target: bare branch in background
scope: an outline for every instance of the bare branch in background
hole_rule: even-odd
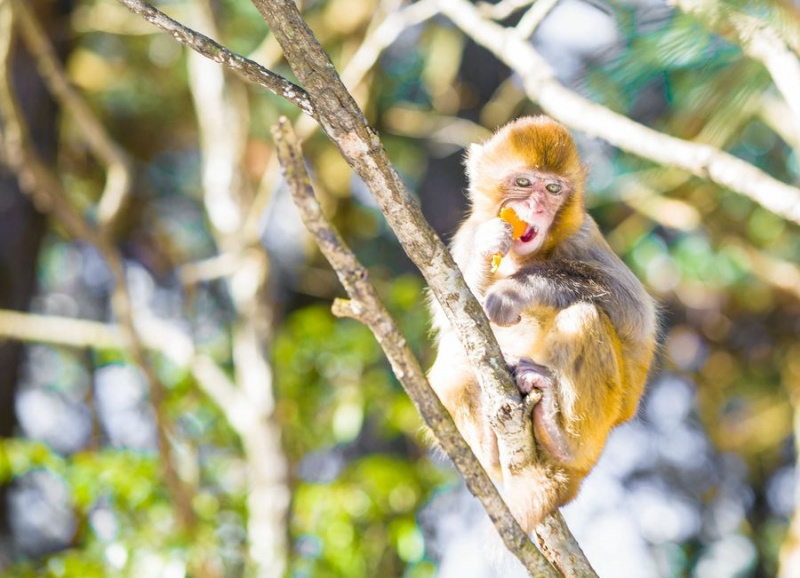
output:
[[[779,289],[800,300],[800,266],[796,263],[774,257],[738,239],[730,237],[724,240],[724,245],[738,247],[746,254],[750,270],[754,276],[762,281]]]
[[[782,99],[775,95],[771,94],[764,94],[757,113],[760,119],[787,143],[791,147],[800,154],[800,127],[794,123],[788,123],[784,121],[792,116],[788,106]]]
[[[365,268],[360,264],[336,231],[325,218],[316,199],[303,162],[302,152],[287,120],[283,119],[273,130],[284,174],[304,223],[312,234],[350,296],[351,301],[336,300],[333,311],[340,316],[353,317],[368,326],[382,347],[395,373],[427,424],[460,471],[470,489],[482,502],[507,546],[515,552],[528,570],[538,576],[557,576],[513,518],[483,469],[460,435],[452,419],[428,383],[424,373],[396,324],[381,302]]]
[[[558,3],[560,0],[537,0],[533,6],[529,8],[514,29],[514,31],[519,37],[527,39],[531,37],[540,24]]]
[[[383,20],[369,32],[341,73],[341,79],[343,83],[351,92],[355,90],[383,53],[406,30],[413,26],[420,24],[439,13],[435,0],[420,0],[403,8],[387,13]]]
[[[95,245],[103,256],[114,278],[115,286],[111,298],[112,304],[135,364],[142,372],[148,384],[152,404],[154,409],[160,457],[166,483],[175,502],[180,526],[184,529],[192,528],[194,516],[190,500],[191,493],[186,489],[174,466],[171,456],[168,428],[162,405],[164,386],[149,363],[134,321],[133,309],[126,282],[124,264],[118,251],[102,234],[92,227],[70,203],[63,185],[49,167],[42,162],[33,148],[12,89],[8,72],[10,43],[13,14],[9,3],[0,4],[0,36],[3,40],[0,44],[0,108],[3,112],[3,135],[7,163],[16,174],[22,189],[32,196],[39,209],[49,213],[74,237]]]
[[[247,500],[248,551],[258,578],[281,578],[287,572],[289,547],[287,531],[290,501],[288,482],[288,463],[281,446],[281,432],[274,415],[275,400],[272,369],[267,357],[272,335],[274,308],[265,290],[270,261],[258,238],[249,236],[243,225],[247,210],[242,169],[249,122],[246,90],[238,78],[226,76],[227,71],[193,51],[188,58],[190,88],[195,107],[201,146],[203,199],[216,243],[220,251],[235,255],[236,267],[229,279],[231,301],[236,312],[232,335],[232,349],[238,398],[249,408],[249,420],[239,420],[238,432],[242,441],[250,484]],[[210,2],[202,0],[193,5],[190,13],[193,24],[215,36],[219,35]]]
[[[481,17],[477,9],[465,0],[439,0],[440,8],[462,31],[492,53],[521,77],[528,97],[553,118],[572,128],[600,138],[630,153],[663,165],[682,168],[693,174],[743,195],[777,215],[800,224],[800,189],[781,182],[752,165],[712,146],[690,142],[658,132],[586,99],[559,83],[550,67],[530,42],[515,35],[513,31]]]
[[[532,4],[540,2],[543,0],[502,0],[495,4],[484,2],[478,3],[478,8],[483,16],[495,20],[503,20],[509,17],[515,12]]]

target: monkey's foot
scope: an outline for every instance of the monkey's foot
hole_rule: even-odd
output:
[[[551,389],[553,385],[554,379],[551,371],[545,366],[538,364],[527,358],[521,358],[513,371],[516,383],[519,390],[523,395],[528,395],[535,390],[541,391]]]

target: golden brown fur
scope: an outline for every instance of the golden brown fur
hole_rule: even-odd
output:
[[[528,532],[556,507],[572,499],[599,458],[611,429],[635,415],[655,348],[656,321],[654,304],[638,280],[611,250],[593,220],[585,212],[583,199],[584,171],[568,130],[547,117],[524,117],[505,126],[481,146],[472,146],[467,159],[472,211],[454,236],[451,250],[471,289],[483,304],[501,348],[524,395],[536,388],[543,398],[533,409],[534,435],[540,450],[540,462],[506,482],[506,495],[512,509]],[[481,410],[481,392],[459,342],[439,310],[434,313],[439,336],[438,356],[429,373],[430,382],[487,471],[496,481],[502,481],[495,437]],[[528,240],[511,240],[509,226],[496,217],[503,205],[511,205],[529,224]],[[491,274],[488,263],[495,251],[506,255],[498,272]]]

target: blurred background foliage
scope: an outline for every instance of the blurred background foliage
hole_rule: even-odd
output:
[[[638,418],[615,432],[600,466],[564,513],[601,576],[773,576],[795,503],[795,399],[800,385],[800,229],[751,201],[676,169],[663,168],[576,133],[590,173],[588,205],[610,242],[661,303],[663,348]],[[259,247],[269,256],[263,297],[271,313],[260,335],[274,377],[275,413],[290,474],[289,575],[299,577],[479,576],[485,556],[468,499],[450,467],[426,447],[420,420],[366,327],[333,317],[329,303],[344,292],[305,234],[280,182],[269,129],[283,113],[305,128],[305,154],[324,208],[369,271],[424,366],[431,360],[424,286],[366,191],[322,133],[307,124],[289,103],[225,74],[246,127],[237,159],[242,207],[256,215]],[[6,576],[244,576],[253,573],[247,549],[248,462],[229,418],[200,389],[192,373],[163,354],[148,358],[165,386],[162,415],[172,426],[171,442],[180,477],[193,481],[193,526],[180,527],[158,461],[155,417],[143,376],[126,352],[103,345],[84,350],[32,342],[2,358],[3,398],[0,481],[5,487],[0,558]],[[235,277],[230,271],[186,281],[190,266],[230,252],[214,221],[202,178],[204,154],[186,50],[112,0],[32,2],[59,49],[69,76],[118,145],[132,158],[136,177],[131,200],[113,232],[138,314],[154,315],[178,329],[232,377],[238,368],[233,343],[243,311],[237,305]],[[531,38],[565,84],[603,105],[668,134],[725,149],[787,183],[800,183],[800,137],[763,66],[745,57],[739,47],[659,0],[560,1]],[[513,117],[539,111],[522,93],[519,79],[440,16],[407,28],[352,89],[428,219],[446,240],[455,229],[465,207],[462,149]],[[110,323],[113,277],[94,246],[69,237],[54,219],[43,228],[7,173],[0,189],[4,228],[0,232],[2,307]],[[249,0],[172,0],[158,5],[186,25],[197,24],[197,5],[213,10],[216,40],[292,78],[271,35]],[[311,0],[302,3],[306,19],[341,71],[399,0]],[[48,131],[34,133],[64,183],[72,204],[94,217],[105,177],[72,117],[52,111]],[[798,35],[798,4],[721,1]],[[34,64],[15,77],[21,100],[42,98]],[[36,282],[12,299],[9,287],[28,275]]]

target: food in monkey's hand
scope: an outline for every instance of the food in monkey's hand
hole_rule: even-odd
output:
[[[528,227],[527,223],[521,220],[512,207],[505,207],[500,210],[499,217],[511,225],[512,229],[512,239],[516,240],[522,237],[525,233]],[[503,256],[501,253],[495,253],[492,257],[492,263],[491,272],[494,273],[498,270]]]
[[[536,463],[503,479],[496,437],[484,413],[480,388],[462,347],[440,308],[434,303],[434,325],[438,332],[438,352],[428,379],[491,478],[503,484],[506,501],[524,528],[530,531],[557,507],[571,500],[599,458],[611,430],[635,415],[655,350],[656,318],[654,303],[637,278],[613,252],[591,217],[585,212],[583,194],[585,171],[567,128],[545,116],[519,118],[500,129],[483,144],[470,147],[466,162],[469,179],[470,213],[453,238],[451,250],[471,290],[482,304],[521,394],[541,396],[532,409],[533,433],[540,457]],[[505,220],[511,210],[519,222],[516,229]],[[494,255],[503,255],[503,266],[493,271]]]

